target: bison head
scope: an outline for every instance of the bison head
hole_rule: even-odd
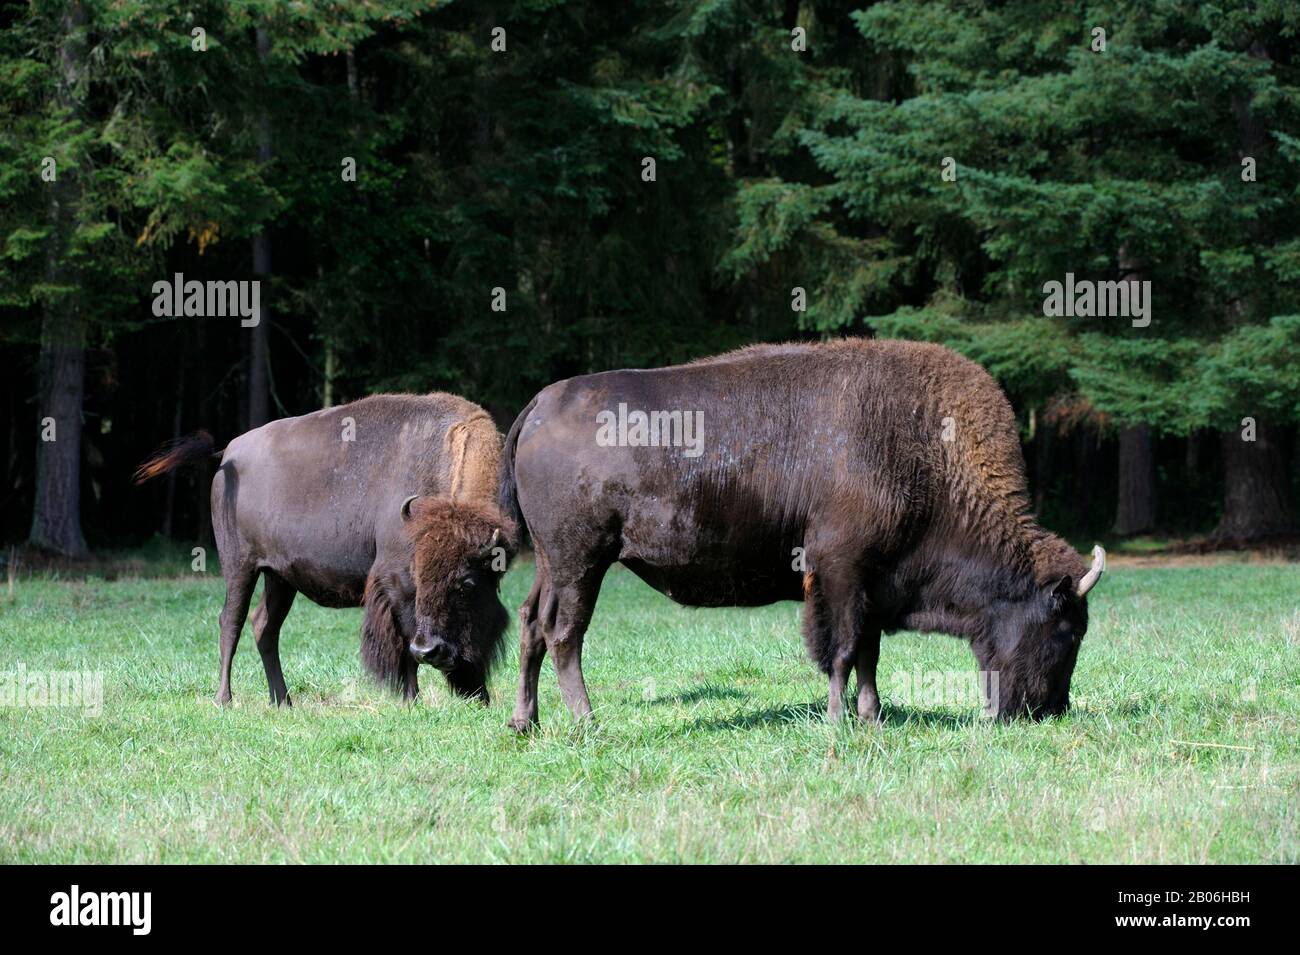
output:
[[[1028,599],[1000,604],[993,610],[986,630],[972,645],[982,670],[992,674],[985,683],[989,703],[1001,721],[1023,716],[1038,719],[1061,715],[1068,710],[1070,683],[1080,643],[1088,626],[1086,597],[1105,569],[1105,551],[1095,547],[1092,567],[1077,580],[1069,574],[1047,580]]]
[[[456,691],[486,699],[486,680],[510,617],[498,598],[499,583],[514,552],[514,528],[492,506],[444,497],[414,496],[403,501],[401,515],[413,545],[414,625],[408,651],[417,661],[427,663],[442,671]]]

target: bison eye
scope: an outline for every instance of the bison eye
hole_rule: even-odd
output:
[[[476,578],[469,576],[462,578],[459,582],[459,586],[464,590],[472,590],[476,585]]]

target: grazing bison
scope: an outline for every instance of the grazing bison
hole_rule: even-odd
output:
[[[211,488],[212,522],[226,584],[226,599],[220,618],[220,681],[216,702],[229,704],[231,664],[259,572],[264,577],[264,595],[253,616],[253,629],[274,704],[290,704],[278,651],[280,629],[298,592],[326,608],[365,605],[361,654],[368,672],[410,700],[418,695],[417,664],[424,661],[442,671],[454,691],[487,701],[486,680],[509,618],[496,593],[509,556],[513,530],[494,507],[501,437],[485,410],[457,396],[437,393],[428,395],[376,395],[351,404],[273,422],[238,437],[225,448]],[[137,470],[139,482],[213,454],[211,437],[202,432],[158,453]]]
[[[829,717],[840,717],[850,668],[857,668],[859,718],[878,721],[880,706],[875,680],[881,633],[905,628],[948,633],[968,640],[982,670],[996,672],[998,717],[1059,715],[1068,708],[1069,682],[1087,622],[1086,596],[1104,568],[1099,547],[1090,570],[1065,542],[1038,526],[1027,511],[1026,482],[1015,417],[1001,389],[981,367],[940,346],[899,341],[845,340],[832,343],[756,346],[678,367],[604,372],[561,381],[543,389],[517,418],[506,439],[499,499],[502,511],[531,534],[537,553],[537,579],[521,610],[521,674],[511,726],[522,732],[536,722],[539,665],[549,649],[566,706],[579,719],[591,712],[580,663],[582,644],[604,573],[617,560],[669,598],[690,606],[761,605],[784,599],[804,600],[803,630],[807,651],[830,679]]]

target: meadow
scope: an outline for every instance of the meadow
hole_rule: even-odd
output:
[[[283,630],[282,654],[294,708],[271,709],[251,632],[246,628],[234,666],[235,706],[224,711],[211,703],[217,676],[216,621],[223,593],[219,577],[66,580],[50,574],[18,580],[9,599],[0,593],[0,673],[77,670],[103,673],[103,708],[5,705],[0,711],[0,862],[878,862],[1295,863],[1300,857],[1300,565],[1229,563],[1204,566],[1113,567],[1090,599],[1092,622],[1075,671],[1070,715],[1044,724],[997,725],[981,717],[977,702],[917,691],[928,675],[975,674],[968,648],[939,635],[900,634],[884,639],[879,674],[887,725],[877,729],[824,722],[825,681],[802,654],[798,605],[707,611],[679,608],[618,567],[607,577],[586,646],[585,666],[598,723],[577,729],[563,709],[549,662],[542,674],[542,730],[524,739],[505,728],[513,698],[517,630],[493,679],[491,708],[452,698],[433,670],[421,669],[422,702],[405,707],[365,681],[358,657],[359,611],[329,611],[299,599]],[[532,564],[520,563],[503,583],[503,599],[513,611],[531,583]]]

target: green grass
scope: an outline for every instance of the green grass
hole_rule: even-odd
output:
[[[1113,570],[1095,592],[1067,718],[1049,724],[1000,726],[979,719],[974,706],[900,702],[900,673],[975,670],[968,648],[951,638],[908,634],[886,638],[879,667],[888,723],[881,731],[824,723],[825,681],[803,657],[794,603],[753,610],[692,611],[677,607],[617,567],[607,578],[584,655],[598,726],[577,731],[561,706],[549,663],[542,675],[542,732],[520,739],[505,728],[515,686],[515,630],[488,709],[453,699],[432,671],[422,671],[423,704],[407,708],[365,683],[357,656],[359,611],[325,611],[300,599],[286,624],[281,647],[295,709],[271,710],[257,653],[247,628],[235,665],[236,706],[224,711],[214,707],[219,579],[19,581],[14,603],[0,602],[0,670],[103,670],[103,711],[95,716],[74,708],[0,708],[0,862],[539,861],[1174,862],[1297,862],[1300,801],[1300,567],[1271,565]],[[533,567],[523,564],[508,575],[503,596],[513,609],[527,590]]]

